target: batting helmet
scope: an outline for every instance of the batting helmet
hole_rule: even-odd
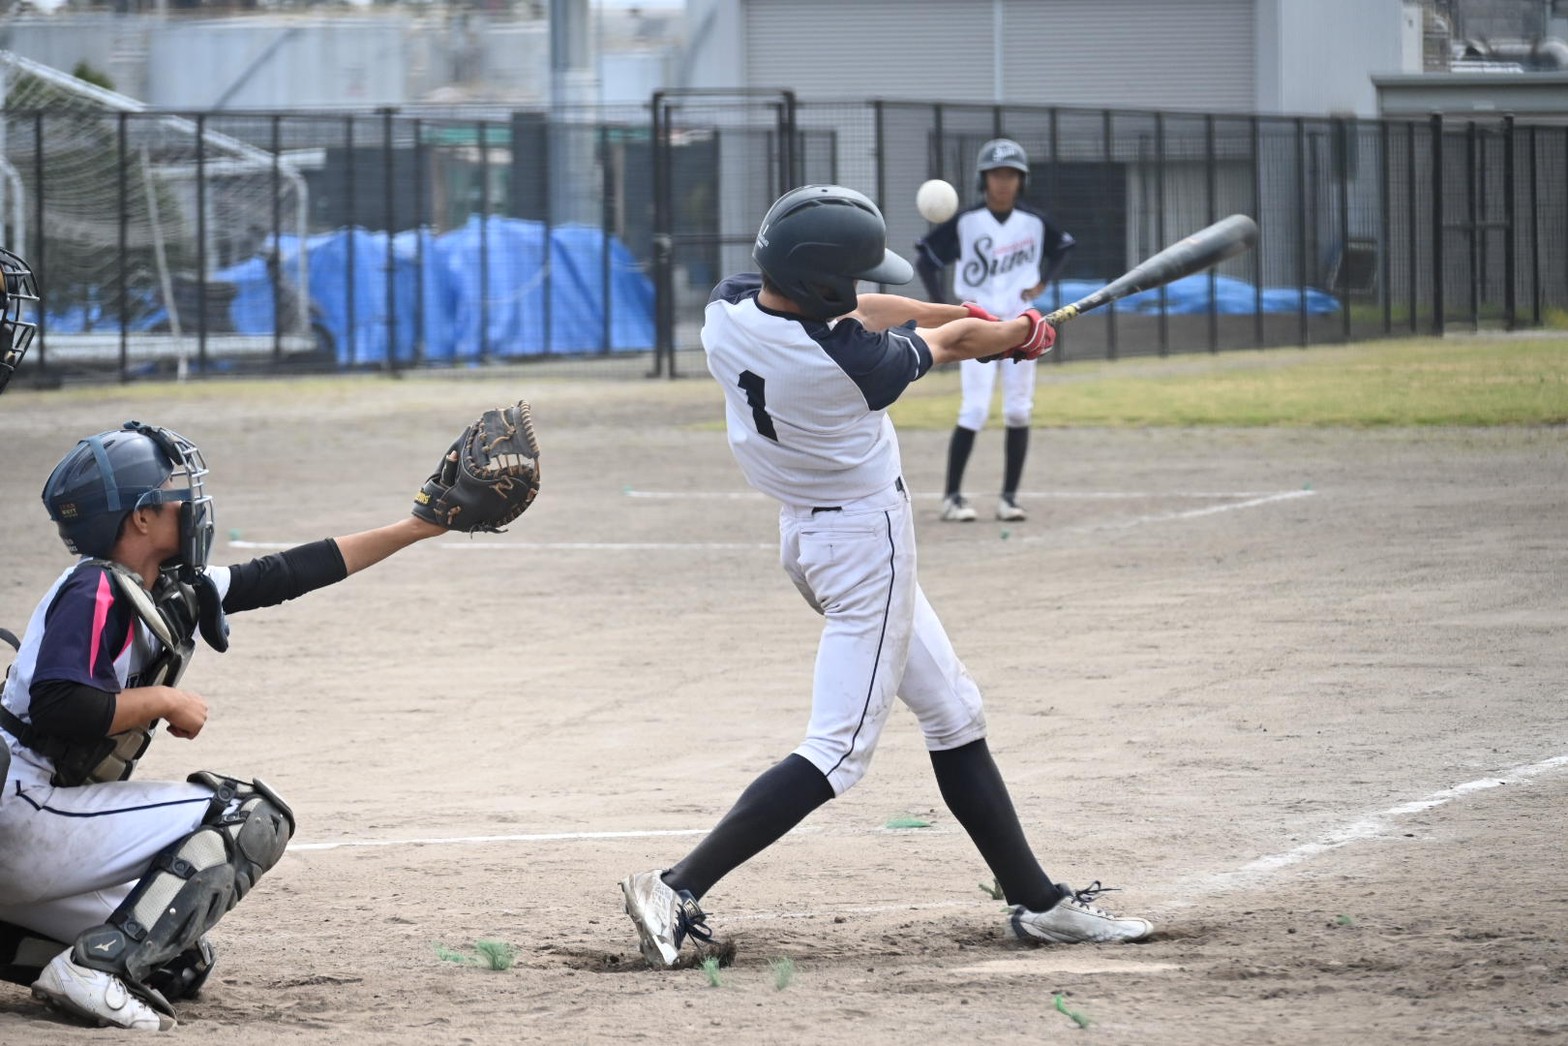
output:
[[[985,189],[985,172],[1001,168],[1017,169],[1023,176],[1023,184],[1026,185],[1030,169],[1027,153],[1018,142],[1005,138],[997,138],[984,143],[979,150],[976,167],[977,189],[983,193]]]
[[[908,283],[913,277],[912,265],[886,248],[886,224],[879,210],[865,195],[837,185],[810,185],[793,190],[780,197],[766,213],[755,242],[753,257],[764,275],[784,294],[814,318],[826,320],[853,311],[857,304],[856,283],[861,280],[892,284]]]
[[[79,555],[107,557],[118,540],[124,518],[136,509],[156,504],[179,503],[181,550],[178,560],[187,581],[205,566],[215,526],[211,498],[205,495],[202,479],[208,471],[198,448],[174,431],[128,420],[119,430],[106,431],[82,440],[55,467],[43,488],[42,499],[68,550]],[[175,475],[185,479],[185,487],[165,489],[165,484]]]
[[[4,390],[26,353],[36,330],[36,319],[39,300],[34,274],[26,262],[11,251],[0,247],[0,393]]]

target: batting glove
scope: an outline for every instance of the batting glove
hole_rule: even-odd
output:
[[[969,301],[961,302],[962,307],[967,311],[969,317],[992,322],[998,322],[999,318],[975,302]]]
[[[1004,355],[1016,362],[1022,360],[1035,360],[1053,347],[1056,335],[1055,329],[1042,315],[1037,309],[1032,308],[1025,311],[1022,316],[1030,321],[1030,328],[1024,340]]]

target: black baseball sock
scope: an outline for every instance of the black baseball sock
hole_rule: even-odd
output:
[[[1030,430],[1028,426],[1006,427],[1005,434],[1003,495],[1011,499],[1016,495],[1020,482],[1029,444]]]
[[[943,799],[975,844],[1003,890],[1009,904],[1021,905],[1032,911],[1044,911],[1055,905],[1061,896],[1040,866],[1026,839],[1004,783],[984,738],[955,749],[929,753]]]
[[[662,876],[664,882],[675,890],[688,889],[698,900],[725,875],[782,837],[814,810],[835,797],[827,778],[810,761],[793,753],[755,779],[712,831],[684,858]]]
[[[947,498],[961,494],[962,480],[977,435],[976,431],[960,426],[955,426],[950,443],[948,459],[945,492]]]

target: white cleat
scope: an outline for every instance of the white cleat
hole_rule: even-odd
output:
[[[54,1009],[99,1027],[116,1027],[134,1030],[168,1030],[175,1027],[176,1021],[130,992],[121,978],[108,972],[83,967],[72,961],[71,951],[67,950],[54,958],[44,969],[32,986],[32,995]]]
[[[1014,908],[1010,921],[1014,934],[1021,939],[1065,944],[1127,942],[1142,940],[1154,930],[1151,922],[1137,918],[1119,918],[1090,903],[1102,890],[1098,880],[1085,890],[1076,892],[1061,884],[1062,900],[1045,912],[1032,912],[1020,906]]]
[[[964,522],[972,522],[977,518],[975,510],[971,507],[961,495],[951,495],[945,498],[940,518],[945,521]]]
[[[625,901],[625,911],[632,919],[638,931],[640,952],[648,965],[658,968],[669,968],[677,962],[681,945],[688,935],[701,942],[712,939],[704,914],[689,891],[675,891],[662,881],[660,869],[631,875],[620,883]]]
[[[1012,522],[1021,522],[1027,520],[1027,512],[1017,504],[1013,497],[1007,495],[1003,495],[999,498],[996,510],[996,518],[1001,521]]]

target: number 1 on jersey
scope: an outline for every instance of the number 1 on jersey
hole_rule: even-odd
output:
[[[751,407],[755,427],[759,434],[778,443],[778,438],[772,418],[766,411],[765,388],[765,378],[749,370],[744,370],[739,377],[738,386],[746,393],[747,403]]]

